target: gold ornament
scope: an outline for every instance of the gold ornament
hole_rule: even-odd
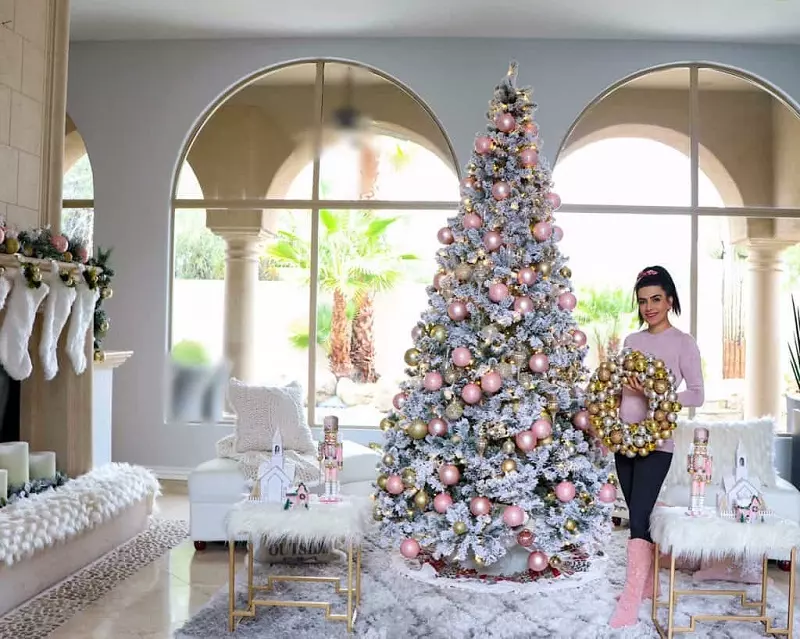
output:
[[[98,328],[100,333],[107,333],[110,328],[110,324],[107,320],[103,320],[100,324]],[[41,273],[34,273],[34,277],[34,281],[42,281],[41,280]],[[35,277],[38,274],[38,280]]]
[[[517,471],[517,464],[515,460],[511,459],[506,459],[501,463],[501,468],[504,473],[507,474]]]
[[[93,361],[100,363],[104,362],[105,360],[105,352],[101,350],[95,350],[94,353],[93,357]]]
[[[445,410],[445,414],[447,418],[451,420],[455,420],[460,419],[463,414],[463,405],[459,401],[455,400],[448,404]]]
[[[420,351],[415,348],[410,348],[405,352],[404,356],[404,360],[407,365],[412,366],[418,366],[420,359]]]
[[[383,516],[377,504],[376,504],[374,509],[373,510],[373,519],[378,522],[382,521],[383,517]]]
[[[479,437],[476,441],[476,449],[479,456],[483,457],[487,447],[488,443],[487,439],[484,437]]]
[[[485,566],[485,561],[483,558],[476,555],[473,560],[476,566],[481,567]]]
[[[73,256],[71,252],[67,251],[66,252],[62,254],[62,261],[67,262],[72,262],[73,258]]]
[[[113,289],[110,287],[105,287],[100,290],[100,297],[103,299],[110,299],[113,295]]]
[[[430,501],[428,494],[424,491],[420,490],[420,491],[416,493],[413,499],[416,506],[421,510],[426,509]]]
[[[411,439],[418,440],[424,439],[428,433],[428,429],[427,425],[423,420],[415,419],[407,426],[406,432]]]
[[[430,331],[430,336],[437,341],[441,343],[445,341],[447,337],[447,332],[445,327],[441,325],[434,325]]]
[[[385,466],[393,466],[395,462],[395,458],[390,454],[388,453],[383,456],[382,461]]]
[[[562,277],[568,279],[572,277],[572,272],[570,268],[566,266],[565,266],[560,269],[560,273]]]
[[[388,478],[388,475],[384,474],[380,474],[378,477],[376,482],[378,487],[382,490],[385,490]]]
[[[412,520],[414,517],[416,513],[415,512],[413,509],[407,509],[406,511],[406,515],[407,519]]]
[[[508,439],[503,442],[502,447],[502,451],[506,454],[512,454],[516,451],[516,446],[513,440]]]
[[[459,372],[453,368],[449,368],[445,370],[443,376],[443,380],[446,384],[451,385],[457,382],[460,376]]]
[[[542,262],[537,265],[537,269],[540,274],[545,278],[549,277],[552,272],[552,264],[548,262]]]
[[[550,557],[549,562],[550,567],[554,569],[559,569],[562,563],[561,559],[557,555],[553,555],[555,556]]]
[[[450,439],[453,444],[456,445],[460,444],[462,442],[462,438],[458,435],[453,435]]]
[[[17,238],[11,237],[6,237],[4,242],[5,248],[5,252],[8,254],[12,254],[17,253],[20,249],[20,244]]]
[[[411,487],[415,484],[416,480],[416,471],[411,468],[407,468],[402,470],[401,477],[403,484],[407,487]]]
[[[464,522],[460,521],[456,521],[453,525],[453,530],[455,534],[460,535],[467,533],[467,526]]]
[[[553,440],[552,436],[549,436],[545,438],[540,440],[539,441],[540,444],[545,446],[553,444]]]
[[[380,422],[380,429],[385,432],[393,428],[393,423],[390,419],[386,418],[383,418]]]
[[[576,531],[578,527],[578,525],[576,521],[572,519],[567,519],[565,522],[565,528],[567,531],[572,533]]]

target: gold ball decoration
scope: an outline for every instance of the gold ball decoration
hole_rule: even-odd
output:
[[[552,264],[548,262],[542,262],[537,265],[537,270],[542,276],[546,278],[550,276],[552,272]]]
[[[550,567],[554,569],[558,569],[562,566],[562,561],[560,557],[556,555],[555,555],[551,557],[550,556],[549,563],[548,561]]]
[[[424,491],[420,491],[415,494],[413,499],[416,506],[421,510],[423,510],[427,508],[430,502],[430,498],[428,494]]]
[[[20,243],[16,237],[6,237],[4,242],[5,246],[5,252],[8,254],[12,254],[17,253],[20,249]]]
[[[476,566],[481,567],[485,566],[485,560],[481,557],[476,555],[473,560]]]
[[[105,352],[101,350],[95,350],[94,353],[93,357],[93,361],[96,362],[101,363],[105,361]]]
[[[441,343],[447,339],[447,331],[445,327],[441,325],[434,325],[430,330],[430,336],[437,341]]]
[[[428,426],[423,420],[415,419],[407,426],[406,432],[411,439],[418,440],[424,439],[428,433]]]
[[[405,363],[409,366],[417,366],[420,361],[420,351],[415,348],[411,348],[406,351],[404,355],[404,359]]]
[[[393,466],[395,462],[395,460],[394,456],[388,453],[383,455],[382,461],[385,466]]]
[[[565,522],[565,529],[569,532],[573,533],[574,532],[578,529],[578,525],[576,521],[572,519],[567,519]]]
[[[414,485],[416,481],[416,471],[411,468],[405,468],[401,474],[402,481],[405,486],[410,487]]]
[[[513,440],[508,439],[503,442],[502,447],[502,451],[506,454],[512,454],[516,451],[516,446]]]
[[[597,435],[612,452],[620,453],[629,457],[648,456],[663,440],[671,438],[682,405],[677,401],[674,376],[664,363],[648,354],[626,348],[614,357],[601,363],[589,380],[587,400],[587,410],[590,415],[590,421]],[[623,388],[632,378],[640,383],[648,404],[648,411],[641,423],[626,423],[619,418],[619,409]]]
[[[377,503],[373,509],[373,519],[378,522],[382,521],[383,519],[383,515],[379,508]]]
[[[456,521],[453,525],[453,529],[454,533],[458,535],[464,535],[467,531],[467,526],[464,522],[460,521]]]
[[[443,379],[446,384],[451,385],[457,382],[460,376],[459,372],[453,368],[449,368],[445,370],[443,375]]]
[[[379,474],[376,481],[378,487],[382,490],[385,490],[388,478],[388,475],[384,474]]]
[[[393,423],[390,419],[386,418],[383,418],[380,422],[380,429],[385,432],[392,429],[393,425]]]
[[[407,509],[406,511],[406,515],[407,519],[412,520],[414,517],[416,513],[415,512],[413,509]]]
[[[452,420],[456,420],[461,418],[463,414],[463,405],[458,401],[455,400],[448,404],[445,410],[445,415],[448,419]]]
[[[110,324],[107,320],[103,320],[100,324],[98,328],[101,333],[107,333],[110,328]],[[34,278],[34,281],[41,281],[41,275],[39,272],[38,275],[39,279],[38,280]],[[38,274],[34,274],[34,276],[36,275]]]
[[[517,471],[517,464],[515,460],[511,459],[506,459],[502,462],[501,467],[503,473],[508,474]]]
[[[100,290],[100,297],[103,299],[110,299],[113,295],[113,289],[110,287],[105,287]]]
[[[550,445],[552,444],[554,440],[553,440],[552,436],[549,436],[545,438],[540,440],[539,439],[540,444],[545,446]]]
[[[568,279],[572,277],[572,272],[570,268],[566,266],[564,266],[559,271],[561,276]]]

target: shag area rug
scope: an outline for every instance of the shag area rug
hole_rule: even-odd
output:
[[[188,521],[153,519],[150,528],[72,576],[0,618],[0,639],[43,639],[75,615],[100,599],[124,580],[134,575],[137,571],[161,557],[188,537]]]
[[[258,608],[256,618],[242,620],[233,636],[227,630],[227,586],[215,594],[205,607],[176,632],[175,639],[252,639],[268,637],[272,639],[331,639],[352,636],[374,639],[464,639],[468,638],[515,639],[549,638],[590,639],[612,638],[646,639],[659,637],[650,622],[650,604],[641,606],[639,624],[613,632],[607,623],[623,585],[625,573],[624,560],[627,531],[614,532],[607,551],[606,574],[591,582],[568,587],[565,580],[558,580],[558,587],[528,595],[525,591],[493,593],[489,585],[479,593],[469,589],[438,586],[403,576],[387,553],[367,540],[363,550],[362,600],[353,635],[347,635],[344,622],[325,622],[323,611],[305,608]],[[675,622],[682,626],[689,621],[686,613],[739,614],[741,610],[732,597],[688,597],[681,601]],[[276,584],[275,597],[344,602],[332,612],[344,612],[345,596],[335,594],[332,584]],[[694,637],[747,639],[764,636],[761,624],[749,623],[699,623]],[[255,582],[264,585],[268,572],[289,574],[342,575],[345,563],[304,566],[256,564]],[[785,627],[786,596],[770,584],[770,613],[779,627]],[[238,607],[245,605],[246,574],[240,561],[237,584]],[[690,575],[680,574],[678,583],[681,588],[692,587]],[[754,599],[760,587],[749,587],[749,593]],[[662,584],[666,585],[666,572],[662,572]]]

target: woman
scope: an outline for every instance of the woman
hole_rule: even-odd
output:
[[[649,528],[649,519],[672,461],[674,442],[669,438],[648,456],[631,458],[619,454],[615,455],[616,473],[629,510],[630,538],[627,549],[627,572],[625,586],[610,622],[611,627],[617,628],[637,623],[639,606],[642,600],[653,596],[653,548]],[[646,267],[638,276],[634,289],[640,325],[647,324],[646,329],[630,335],[625,339],[624,346],[662,359],[674,375],[677,389],[685,381],[685,390],[678,393],[678,400],[684,407],[700,407],[705,399],[700,353],[694,338],[670,325],[670,313],[679,316],[681,309],[674,281],[666,269],[660,266]],[[641,422],[646,416],[647,404],[642,383],[631,377],[623,390],[620,408],[620,419],[627,423]]]

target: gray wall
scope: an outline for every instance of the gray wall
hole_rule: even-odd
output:
[[[753,47],[701,44],[448,39],[400,40],[294,40],[115,43],[76,43],[70,51],[69,112],[85,140],[94,167],[96,204],[95,237],[100,246],[115,246],[116,294],[108,305],[114,326],[106,344],[109,349],[133,349],[136,355],[116,373],[114,404],[114,459],[160,467],[187,468],[213,456],[213,442],[230,432],[230,426],[165,424],[163,419],[164,385],[162,376],[168,327],[170,191],[178,156],[190,130],[213,100],[243,77],[284,61],[317,57],[332,57],[358,61],[381,69],[407,85],[425,100],[440,119],[463,164],[468,158],[475,132],[484,128],[484,113],[495,83],[504,75],[510,57],[521,63],[521,83],[534,85],[547,156],[552,158],[572,122],[593,98],[611,84],[636,71],[661,64],[695,61],[713,62],[746,71],[780,88],[795,104],[800,100],[800,47]],[[380,439],[374,433],[365,436],[367,441]]]

